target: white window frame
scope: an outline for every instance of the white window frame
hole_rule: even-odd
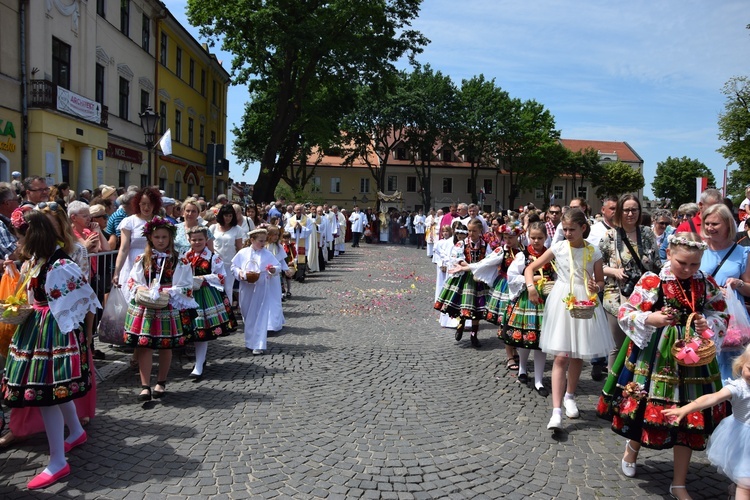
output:
[[[577,197],[584,198],[582,199],[588,200],[589,188],[588,186],[582,185],[583,186],[578,186]]]
[[[311,192],[314,193],[320,193],[321,191],[321,177],[319,176],[313,176],[311,179]]]
[[[340,193],[341,191],[341,178],[339,177],[333,177],[331,178],[330,187],[330,192],[333,193]]]
[[[445,194],[452,194],[453,192],[453,178],[451,177],[443,177],[442,179],[441,188],[441,192]],[[450,180],[450,191],[446,191],[445,188],[445,182],[446,180]]]
[[[362,194],[368,194],[370,191],[370,178],[368,177],[362,177],[360,180],[360,191],[358,191]]]
[[[566,199],[565,198],[565,190],[563,185],[554,185],[552,191],[555,198],[555,200],[560,200],[561,202]]]

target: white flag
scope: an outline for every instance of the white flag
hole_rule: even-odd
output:
[[[167,129],[167,130],[158,143],[160,148],[165,155],[171,155],[172,153],[171,129]]]

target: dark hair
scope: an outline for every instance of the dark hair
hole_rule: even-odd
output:
[[[537,222],[540,222],[541,220],[539,213],[534,211],[530,213],[527,217],[527,223],[530,225]]]
[[[591,227],[589,222],[585,214],[581,209],[577,208],[569,208],[562,216],[562,221],[573,223],[583,228],[585,226],[583,233],[583,238],[585,239],[589,236]]]
[[[547,236],[546,227],[545,223],[540,220],[536,220],[538,221],[531,222],[528,227],[527,231],[530,232],[533,230],[537,230],[542,232],[545,236],[546,237]]]
[[[616,196],[612,195],[613,196],[608,196],[602,199],[602,205],[603,205],[607,202],[612,202],[616,203],[618,202],[618,198]]]
[[[45,214],[36,210],[32,210],[23,215],[28,223],[24,239],[23,247],[21,252],[24,257],[29,259],[35,257],[39,260],[48,259],[56,250],[58,237],[56,229]]]
[[[641,225],[641,217],[643,213],[642,206],[639,199],[635,195],[629,194],[625,194],[620,197],[618,201],[613,220],[614,225],[620,227],[622,226],[623,206],[626,201],[634,201],[638,204],[639,215],[636,221],[636,225]]]
[[[131,209],[134,214],[140,214],[140,202],[145,195],[152,204],[153,208],[152,214],[157,214],[162,206],[161,195],[159,191],[151,187],[147,187],[137,191],[131,201]]]
[[[229,224],[230,228],[236,226],[238,222],[236,212],[231,204],[224,204],[219,210],[217,216],[217,222],[222,228],[225,225],[224,220],[224,215],[231,214],[232,218]]]
[[[24,191],[27,191],[31,189],[32,185],[33,182],[38,181],[44,181],[46,185],[46,179],[42,177],[38,176],[32,176],[25,178],[23,181],[23,187]]]

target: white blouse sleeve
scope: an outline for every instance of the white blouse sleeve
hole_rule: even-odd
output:
[[[95,293],[84,277],[79,267],[72,261],[65,259],[60,259],[54,263],[48,272],[45,287],[49,308],[59,327],[61,332],[68,333],[81,327],[87,312],[95,313],[101,305]]]
[[[493,285],[498,275],[498,266],[500,266],[504,257],[504,249],[499,245],[495,250],[485,256],[480,262],[469,264],[469,266],[473,274],[475,281],[483,282],[489,285]]]
[[[507,275],[507,279],[509,288],[510,296],[515,297],[521,293],[525,287],[525,280],[524,273],[526,266],[526,256],[523,252],[519,252],[515,257],[513,261],[508,268]]]

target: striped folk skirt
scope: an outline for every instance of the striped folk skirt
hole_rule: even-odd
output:
[[[237,321],[231,307],[230,302],[225,293],[205,283],[201,287],[201,288],[195,291],[193,297],[200,307],[196,310],[197,315],[194,330],[189,336],[189,341],[209,341],[227,335],[237,330]]]
[[[440,293],[434,305],[435,309],[446,314],[452,318],[462,317],[468,319],[480,319],[484,317],[485,313],[485,302],[487,291],[487,287],[484,283],[475,281],[471,272],[464,272],[458,275],[452,275],[446,280]]]

